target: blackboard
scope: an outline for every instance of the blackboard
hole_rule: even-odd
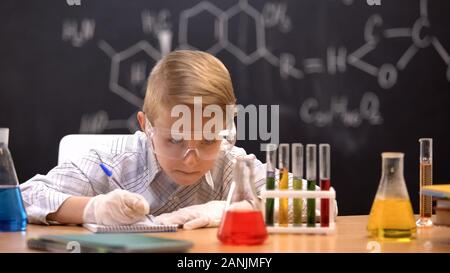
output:
[[[64,135],[74,133],[129,133],[137,129],[135,116],[142,102],[146,75],[160,56],[174,49],[195,48],[210,52],[220,58],[230,70],[238,102],[243,105],[280,105],[280,142],[330,143],[332,148],[332,183],[336,189],[341,214],[368,214],[381,174],[381,151],[405,152],[405,176],[416,213],[418,208],[418,177],[419,137],[434,138],[434,183],[448,183],[450,176],[447,157],[450,151],[450,67],[450,1],[404,0],[400,1],[372,0],[208,1],[136,1],[101,0],[33,1],[3,0],[0,4],[0,127],[9,127],[11,131],[10,146],[20,181],[25,181],[37,173],[45,173],[56,164],[58,143]],[[258,141],[239,141],[239,145],[264,160]]]

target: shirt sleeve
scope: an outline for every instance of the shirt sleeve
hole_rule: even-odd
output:
[[[108,179],[99,166],[101,159],[98,152],[91,150],[90,153],[78,159],[71,161],[67,161],[57,166],[48,172],[47,175],[37,175],[20,185],[24,203],[30,223],[51,224],[46,218],[48,214],[56,212],[63,203],[68,198],[72,196],[93,196],[102,193],[107,192],[109,187]]]

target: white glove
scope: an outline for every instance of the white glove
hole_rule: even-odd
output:
[[[211,201],[204,204],[191,206],[183,208],[171,213],[162,214],[152,219],[156,222],[162,224],[174,224],[183,225],[183,229],[195,229],[205,227],[215,227],[219,226],[225,207],[227,201]],[[232,203],[228,209],[229,210],[238,211],[253,210],[252,205],[246,201],[242,201],[240,202]]]
[[[92,223],[106,225],[113,225],[132,224],[137,222],[143,220],[150,210],[149,204],[142,195],[119,189],[117,189],[107,194],[103,194],[93,197],[87,204],[83,213],[83,223]]]
[[[183,229],[195,229],[205,227],[217,227],[221,220],[223,212],[225,207],[226,201],[210,201],[210,202],[203,204],[186,207],[170,213],[165,213],[158,216],[153,219],[156,222],[162,224],[174,224],[183,225]]]

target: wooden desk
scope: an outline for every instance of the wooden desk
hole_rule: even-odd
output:
[[[378,246],[372,239],[367,237],[366,228],[367,220],[367,216],[341,216],[337,218],[337,229],[335,234],[331,235],[306,235],[284,234],[272,234],[263,245],[257,246],[236,246],[222,245],[216,237],[217,228],[210,228],[194,230],[183,230],[173,233],[152,233],[148,235],[171,238],[190,240],[194,242],[194,247],[189,251],[194,252],[212,252],[216,253],[235,252],[371,252],[370,250],[379,247],[380,252],[450,252],[450,228],[444,227],[433,227],[429,229],[419,231],[415,238],[410,242],[405,243],[393,242],[380,242]],[[26,232],[18,233],[0,233],[0,252],[33,252],[26,245],[26,239],[30,237],[34,237],[45,234],[88,233],[88,231],[78,226],[49,226],[29,225]]]

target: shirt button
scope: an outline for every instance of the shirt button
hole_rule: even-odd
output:
[[[170,199],[174,202],[179,202],[179,197],[175,196],[174,196]]]

